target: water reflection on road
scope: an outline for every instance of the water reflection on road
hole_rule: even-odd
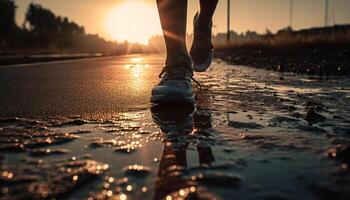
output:
[[[203,129],[207,128],[211,126],[211,118],[206,115],[205,120],[201,119],[199,112],[194,115],[194,107],[160,106],[156,106],[151,108],[153,120],[165,134],[163,139],[164,147],[159,166],[155,186],[155,194],[154,199],[185,199],[190,197],[193,198],[202,199],[201,197],[205,195],[214,198],[215,196],[209,193],[203,188],[199,188],[197,178],[196,176],[188,176],[187,151],[192,148],[197,150],[199,161],[199,166],[204,167],[210,167],[215,159],[210,145],[205,141],[208,139]],[[193,159],[192,155],[189,159]]]
[[[0,199],[37,199],[48,198],[129,199],[305,199],[346,199],[350,187],[349,156],[350,83],[347,77],[317,81],[304,81],[309,78],[292,74],[284,74],[283,80],[279,74],[268,71],[236,66],[230,66],[215,60],[210,71],[196,76],[204,85],[203,89],[195,88],[196,102],[195,107],[163,106],[154,106],[149,109],[121,112],[112,111],[108,114],[71,117],[66,116],[7,118],[0,119]],[[136,56],[108,62],[112,67],[118,67],[122,64],[123,70],[117,70],[112,73],[122,72],[131,93],[141,93],[150,89],[149,77],[156,77],[158,72],[149,57]],[[111,86],[118,83],[114,77]]]

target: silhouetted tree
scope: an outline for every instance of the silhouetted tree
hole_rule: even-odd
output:
[[[272,31],[270,29],[266,28],[265,33],[265,35],[269,36],[273,35]]]
[[[0,46],[6,46],[9,40],[9,38],[16,28],[15,19],[15,11],[16,7],[14,2],[11,0],[0,0]]]
[[[50,10],[39,5],[40,4],[31,3],[28,7],[22,29],[18,27],[15,22],[15,12],[16,6],[13,0],[0,0],[0,54],[5,53],[60,53],[64,52],[85,53],[96,53],[100,52],[105,53],[126,53],[126,46],[125,49],[120,49],[123,47],[114,42],[107,41],[97,35],[85,34],[85,28],[65,17],[58,16]],[[138,50],[140,45],[133,48]]]
[[[252,31],[248,31],[250,30],[246,31],[245,36],[244,36],[246,40],[251,40],[256,39],[260,36],[256,33],[258,32]]]
[[[80,26],[74,22],[70,22],[67,17],[63,17],[57,16],[51,11],[42,7],[39,5],[31,3],[28,8],[27,14],[26,15],[25,24],[32,33],[37,36],[40,41],[45,42],[50,45],[56,47],[71,47],[73,42],[73,38],[77,35],[81,35],[85,33],[84,27]]]
[[[56,17],[50,10],[42,8],[40,5],[35,4],[31,3],[28,8],[25,19],[26,21],[29,25],[29,30],[35,35],[40,36],[40,40],[44,43],[50,44],[54,43],[54,42],[57,37],[58,28],[58,24],[56,18]]]

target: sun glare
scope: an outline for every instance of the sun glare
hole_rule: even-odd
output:
[[[148,3],[132,1],[129,0],[124,3],[117,6],[111,9],[106,16],[105,21],[105,28],[106,32],[111,39],[121,42],[126,40],[130,42],[136,42],[144,44],[147,44],[150,36],[161,33],[160,23],[159,21],[157,9],[155,5],[154,6]]]

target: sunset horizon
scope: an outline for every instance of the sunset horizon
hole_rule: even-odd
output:
[[[152,36],[162,34],[157,10],[155,0],[139,0],[135,1],[125,0],[114,1],[110,0],[99,3],[94,0],[90,1],[90,4],[78,3],[81,1],[71,2],[67,2],[63,5],[47,0],[37,0],[32,2],[42,5],[45,8],[52,10],[55,14],[63,17],[67,17],[71,20],[85,27],[86,32],[90,34],[97,34],[107,40],[122,43],[126,41],[133,43],[148,44],[148,39]],[[256,0],[243,1],[241,0],[231,1],[231,31],[235,31],[239,34],[249,31],[253,31],[262,34],[268,30],[275,32],[289,26],[289,0],[270,0],[263,4]],[[299,0],[294,0],[294,14],[292,28],[295,30],[324,26],[324,0],[315,0],[307,2]],[[330,2],[329,11],[329,25],[350,24],[350,13],[346,12],[349,6],[345,0],[335,0]],[[226,1],[220,1],[218,5],[218,11],[214,16],[214,22],[213,33],[226,33]],[[31,0],[23,0],[21,1],[16,1],[17,7],[16,22],[20,27],[23,23],[26,10]],[[192,19],[195,13],[199,9],[197,1],[189,1],[187,23],[187,33],[191,35],[193,27],[192,24]],[[128,14],[125,19],[120,17]],[[138,34],[139,30],[145,34]],[[138,21],[142,22],[140,28]],[[82,10],[76,13],[75,10]]]

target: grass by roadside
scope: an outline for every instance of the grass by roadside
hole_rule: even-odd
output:
[[[264,68],[274,70],[309,74],[322,76],[333,75],[346,75],[350,74],[350,31],[339,31],[341,32],[303,33],[281,34],[266,36],[255,40],[243,41],[234,41],[228,44],[215,44],[215,55],[231,64],[240,65],[246,65],[259,68]]]

